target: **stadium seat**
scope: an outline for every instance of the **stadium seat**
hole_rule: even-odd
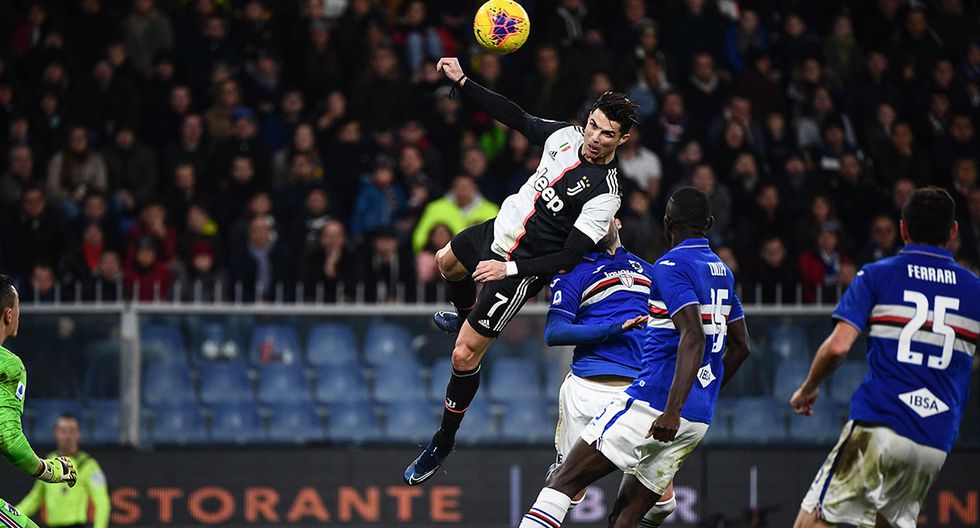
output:
[[[369,398],[367,387],[360,367],[355,364],[340,366],[324,366],[318,369],[315,396],[316,401],[328,404],[344,402],[367,402]]]
[[[266,324],[257,326],[252,329],[249,351],[249,360],[256,365],[262,365],[272,363],[294,364],[300,361],[299,355],[301,350],[298,335],[292,326],[284,324]]]
[[[390,361],[395,361],[407,358],[415,360],[415,354],[411,347],[413,337],[404,327],[383,323],[370,326],[366,333],[364,348],[365,359],[369,364],[377,366]]]
[[[379,402],[386,403],[409,400],[416,401],[426,400],[421,374],[421,366],[412,359],[395,360],[393,359],[375,366],[374,396]]]
[[[91,426],[88,433],[83,440],[86,444],[106,445],[109,444],[118,444],[120,435],[120,406],[118,400],[94,400],[88,402],[88,408],[92,416]]]
[[[405,400],[389,403],[386,407],[387,415],[386,426],[384,430],[385,439],[393,442],[424,443],[430,439],[437,428],[437,423],[430,404],[422,400]]]
[[[785,402],[769,398],[759,398],[750,397],[735,399],[733,403],[732,428],[731,427],[732,440],[747,443],[766,443],[784,441],[786,436],[784,414],[788,406]]]
[[[259,372],[258,397],[259,401],[266,404],[279,403],[310,402],[311,398],[308,380],[300,364],[295,363],[291,364],[268,364],[260,367]]]
[[[208,436],[200,410],[197,404],[166,403],[152,406],[148,409],[151,421],[148,438],[150,443],[158,445],[169,444],[186,444],[201,443],[207,440]]]
[[[842,407],[831,400],[826,398],[821,398],[815,403],[813,416],[805,416],[789,412],[789,438],[795,442],[801,443],[829,445],[835,443],[841,433],[842,422],[841,417]]]
[[[811,365],[807,362],[796,360],[785,360],[780,363],[776,369],[773,382],[773,397],[780,401],[788,402],[794,393],[800,386],[806,378]],[[738,374],[734,377],[738,378]]]
[[[734,404],[735,398],[727,397],[718,397],[713,411],[712,420],[707,433],[703,441],[708,445],[726,444],[732,442],[731,427],[732,416],[734,413]]]
[[[298,402],[279,404],[270,408],[269,429],[269,439],[276,442],[291,443],[304,443],[324,440],[326,437],[319,414],[310,402]]]
[[[180,328],[176,324],[158,323],[145,323],[140,326],[140,342],[143,364],[176,362],[183,363],[187,361],[187,354]]]
[[[328,438],[333,441],[345,443],[357,443],[380,440],[382,436],[376,415],[370,404],[366,402],[348,403],[334,404],[330,409],[328,427]]]
[[[457,443],[467,444],[490,443],[499,441],[499,434],[490,405],[486,397],[478,393],[476,397],[467,410],[464,421],[456,436]],[[438,409],[441,415],[443,402],[440,398]]]
[[[868,369],[865,361],[847,361],[842,364],[833,375],[830,382],[831,387],[830,396],[836,402],[842,404],[848,404],[856,390],[864,380],[867,374]]]
[[[103,399],[114,399],[119,397],[120,377],[120,346],[118,342],[108,341],[97,341],[84,347],[84,352],[86,359],[86,367],[83,393],[86,399],[90,398]]]
[[[238,333],[234,331],[224,321],[218,322],[210,321],[195,325],[196,329],[193,335],[193,353],[190,358],[196,363],[215,362],[242,362],[244,350]]]
[[[210,441],[217,443],[228,443],[241,444],[261,442],[265,440],[266,436],[262,421],[257,409],[252,403],[241,402],[215,404],[211,408],[211,428]]]
[[[514,358],[497,358],[492,363],[489,379],[489,395],[493,400],[502,402],[517,401],[541,400],[541,389],[542,382],[537,363],[530,359],[512,357]]]
[[[568,371],[564,366],[557,363],[550,363],[545,365],[545,377],[546,381],[545,388],[545,397],[552,402],[557,402],[561,386],[565,379]]]
[[[55,424],[59,415],[67,413],[77,417],[84,434],[86,431],[83,410],[78,400],[29,398],[26,401],[25,415],[29,416],[32,423],[31,430],[33,436],[28,438],[30,442],[48,446],[54,445],[54,438],[53,433]]]
[[[307,340],[307,362],[314,366],[355,364],[358,362],[358,349],[353,331],[346,323],[321,323],[311,327]]]
[[[778,357],[784,359],[794,359],[801,360],[809,356],[809,348],[805,328],[797,324],[788,323],[790,324],[773,325],[769,331],[769,349]]]
[[[523,401],[512,401],[508,402],[501,420],[500,433],[500,439],[513,442],[542,443],[553,441],[555,434],[555,422],[549,415],[544,401],[540,399],[530,399]]]
[[[147,404],[154,405],[159,403],[170,402],[178,403],[195,401],[196,397],[190,371],[187,365],[179,362],[153,363],[147,366],[142,376],[143,401]]]
[[[451,358],[447,357],[436,361],[429,369],[430,376],[429,393],[429,400],[443,404],[445,398],[447,385],[452,373]]]
[[[242,401],[253,401],[250,381],[247,370],[242,363],[209,363],[201,366],[200,373],[201,381],[200,398],[203,403],[209,404]]]

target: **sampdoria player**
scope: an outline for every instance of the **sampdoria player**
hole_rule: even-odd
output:
[[[920,506],[954,442],[968,395],[971,371],[980,325],[980,280],[973,272],[957,264],[945,246],[957,233],[953,201],[947,191],[933,186],[913,191],[903,208],[900,229],[905,246],[898,255],[865,265],[848,288],[833,314],[836,326],[818,350],[806,379],[790,400],[794,412],[810,416],[821,385],[842,362],[860,333],[868,326],[868,374],[851,399],[850,416],[838,442],[818,472],[801,505],[795,526],[801,528],[834,526],[838,524],[882,528],[910,528],[916,526]]]
[[[559,390],[559,410],[555,441],[557,453],[552,472],[558,468],[588,424],[614,396],[629,387],[640,371],[644,335],[641,330],[649,319],[647,306],[650,292],[652,265],[622,247],[619,235],[620,224],[617,218],[610,226],[609,232],[574,269],[558,276],[551,282],[552,298],[545,331],[545,342],[550,346],[575,345],[570,371]],[[672,489],[669,485],[663,496],[643,519],[650,526],[659,526],[677,508]],[[573,507],[583,500],[586,491],[582,491],[572,501]]]
[[[530,116],[514,103],[466,78],[456,58],[441,58],[436,67],[493,118],[525,135],[531,143],[544,146],[539,168],[516,193],[505,199],[496,218],[460,232],[436,255],[440,271],[449,283],[450,299],[457,312],[436,314],[436,322],[444,331],[459,332],[452,355],[452,372],[446,394],[442,423],[430,443],[403,474],[406,484],[417,485],[432,477],[453,448],[456,432],[480,385],[480,362],[488,347],[528,299],[536,295],[555,273],[571,269],[605,235],[621,202],[615,154],[618,146],[628,140],[637,105],[620,93],[606,92],[595,101],[584,128],[567,123]],[[477,299],[475,282],[486,282]]]
[[[610,527],[655,526],[643,518],[664,494],[677,469],[697,447],[707,431],[719,389],[730,379],[749,353],[747,329],[730,270],[709,248],[706,235],[713,222],[708,197],[701,191],[688,187],[678,190],[668,201],[664,224],[671,249],[654,264],[648,306],[650,316],[643,350],[642,369],[631,387],[614,397],[585,428],[569,455],[523,519],[520,528],[559,528],[574,496],[591,483],[618,468],[626,473],[610,517]]]
[[[11,278],[0,274],[0,454],[14,467],[36,479],[49,483],[64,483],[69,487],[75,486],[76,473],[71,460],[67,457],[62,456],[46,460],[38,458],[23,433],[21,420],[23,412],[27,383],[26,371],[20,358],[2,346],[4,340],[17,335],[20,314],[18,294]],[[0,525],[11,527],[28,527],[37,528],[36,524],[9,503],[0,498]]]

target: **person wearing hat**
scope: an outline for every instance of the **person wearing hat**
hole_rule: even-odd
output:
[[[146,236],[139,239],[136,245],[135,257],[131,262],[127,262],[124,279],[127,290],[134,297],[141,301],[166,300],[170,299],[170,290],[172,279],[172,275],[169,269],[158,257],[157,241],[153,237]]]
[[[851,263],[851,258],[843,251],[840,235],[840,226],[835,222],[828,221],[820,224],[817,239],[815,246],[803,252],[800,257],[800,267],[803,286],[804,302],[815,302],[817,295],[817,289],[824,287],[834,287],[840,283],[840,276],[843,264]]]

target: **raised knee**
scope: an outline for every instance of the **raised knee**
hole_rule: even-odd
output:
[[[475,369],[479,366],[482,354],[467,344],[465,343],[457,343],[453,351],[452,358],[452,365],[455,370],[460,371],[467,371]]]

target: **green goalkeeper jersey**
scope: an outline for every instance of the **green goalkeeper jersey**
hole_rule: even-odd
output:
[[[26,396],[27,376],[22,360],[4,347],[0,346],[0,454],[16,468],[33,477],[39,468],[40,461],[28,442],[23,432],[21,419],[24,409],[24,401]]]

